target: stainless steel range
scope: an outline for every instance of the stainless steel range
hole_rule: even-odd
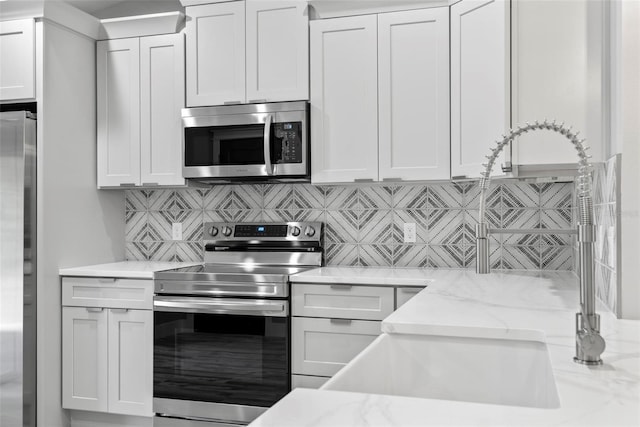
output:
[[[154,306],[154,426],[228,426],[249,423],[290,391],[290,336],[289,275],[323,265],[322,239],[323,225],[318,222],[291,222],[287,223],[207,223],[204,230],[204,265],[159,272],[154,275],[155,289]]]

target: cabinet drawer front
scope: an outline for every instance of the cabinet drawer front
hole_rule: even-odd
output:
[[[332,376],[348,363],[380,335],[381,331],[381,322],[375,321],[340,320],[315,318],[293,318],[292,323],[292,374]]]
[[[329,377],[314,376],[304,375],[291,375],[291,385],[292,389],[299,388],[319,389],[325,383],[331,378]]]
[[[298,284],[292,286],[293,316],[325,317],[370,320],[382,320],[394,311],[394,288],[341,285],[302,285]]]
[[[62,278],[62,305],[67,306],[86,306],[141,309],[153,309],[153,280],[139,279],[94,278]]]

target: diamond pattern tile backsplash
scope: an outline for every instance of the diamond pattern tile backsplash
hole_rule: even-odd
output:
[[[127,190],[126,195],[126,257],[132,260],[199,261],[203,259],[202,236],[203,223],[210,221],[321,221],[325,223],[325,255],[327,265],[463,268],[475,268],[474,230],[478,212],[478,190],[476,182],[423,184],[315,186],[307,184],[221,185],[205,189],[153,190]],[[492,227],[513,228],[570,228],[572,224],[573,183],[552,183],[534,184],[515,181],[493,181],[489,196],[487,216]],[[574,266],[573,240],[566,235],[538,235],[516,234],[491,236],[491,263],[493,269],[523,269],[572,270]],[[403,223],[414,222],[417,227],[416,243],[403,243]],[[183,241],[171,241],[172,222],[181,222],[183,226]]]
[[[619,223],[620,207],[619,186],[620,178],[618,165],[620,161],[620,153],[610,159],[605,163],[594,165],[593,184],[594,221],[596,225],[595,258],[595,276],[597,297],[617,316],[621,315],[618,302],[618,295],[621,284],[617,273],[620,267],[617,255],[619,250],[620,238],[620,230]],[[574,244],[574,253],[575,271],[578,271],[577,244]],[[573,216],[577,218],[577,206],[573,210]]]

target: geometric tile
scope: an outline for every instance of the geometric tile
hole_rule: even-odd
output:
[[[353,213],[348,211],[326,211],[326,226],[325,235],[329,242],[342,243],[356,243],[358,240],[358,227],[357,218],[354,218]]]
[[[302,209],[294,205],[293,184],[274,184],[265,188],[263,205],[265,209]]]
[[[260,221],[262,218],[262,211],[259,209],[245,209],[241,210],[237,209],[231,209],[227,210],[205,211],[204,222],[251,222]]]
[[[536,270],[540,269],[540,248],[537,246],[514,246],[504,245],[502,248],[502,268],[510,270]]]
[[[293,187],[294,199],[298,206],[303,206],[304,209],[323,209],[325,201],[324,189],[321,187],[308,184],[298,184]]]
[[[431,245],[452,244],[456,244],[460,245],[464,243],[464,210],[441,209],[437,209],[430,212],[428,227],[428,243]]]
[[[423,268],[427,266],[427,250],[428,246],[424,244],[402,244],[398,245],[395,245],[393,249],[393,261],[392,265],[395,267],[406,267]]]
[[[126,203],[125,201],[126,211],[143,211],[147,209],[147,205],[148,201],[145,192],[138,190],[126,190],[125,195]]]
[[[573,266],[572,251],[571,247],[565,246],[558,247],[541,247],[541,263],[540,268],[543,270],[562,270],[567,271],[571,270]]]
[[[511,183],[502,185],[502,205],[504,209],[523,208],[538,208],[540,205],[540,191],[539,186],[535,184],[517,183]]]
[[[393,194],[392,187],[386,186],[362,186],[358,188],[359,205],[364,209],[390,209],[392,206],[392,200]]]
[[[540,198],[541,196],[540,203],[541,207],[551,209],[569,209],[572,207],[573,191],[573,183],[546,183],[541,185]]]
[[[358,245],[358,252],[359,264],[363,266],[388,266],[392,264],[393,254],[393,248],[391,245],[375,244],[364,244],[362,245]]]
[[[176,252],[175,260],[179,262],[203,262],[203,258],[204,250],[200,242],[178,242],[175,244]]]
[[[392,200],[394,209],[429,209],[428,198],[428,187],[424,185],[404,185],[398,187],[394,190]]]
[[[463,246],[455,245],[431,245],[428,250],[427,259],[427,266],[431,268],[465,268],[465,250]]]
[[[463,199],[465,187],[455,184],[441,184],[439,185],[430,185],[428,188],[428,204],[430,208],[438,209],[463,208]]]
[[[393,219],[392,210],[376,210],[374,211],[366,211],[360,218],[361,221],[358,230],[358,236],[357,241],[360,243],[371,243],[384,244],[393,243],[393,228],[392,230]]]
[[[336,265],[355,266],[359,265],[358,256],[358,246],[355,244],[351,244],[331,243],[325,245],[325,261],[326,265]]]
[[[130,212],[126,215],[125,230],[125,241],[130,242],[136,240],[136,236],[137,236],[146,228],[147,224],[147,212],[132,211],[134,212]]]
[[[336,186],[328,186],[323,187],[325,196],[325,205],[327,209],[336,210],[361,210],[360,203],[359,205],[358,191],[357,187],[349,186],[344,186],[340,187]]]

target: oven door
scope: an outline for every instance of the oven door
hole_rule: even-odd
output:
[[[290,391],[290,373],[289,350],[290,322],[288,314],[288,302],[283,300],[263,300],[219,298],[155,296],[154,301],[154,412],[169,416],[198,420],[209,419],[246,423],[250,422]]]

